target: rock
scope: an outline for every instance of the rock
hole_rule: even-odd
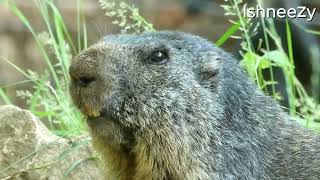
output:
[[[94,151],[91,146],[89,137],[87,136],[80,137],[75,140],[71,140],[59,137],[51,133],[42,123],[38,118],[28,111],[10,105],[8,106],[0,106],[0,180],[9,179],[26,179],[31,180],[46,179],[50,180],[73,179],[83,179],[88,180],[103,179],[103,175],[99,165]]]

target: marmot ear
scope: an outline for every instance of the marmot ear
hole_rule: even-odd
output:
[[[199,67],[199,72],[200,84],[206,87],[214,90],[217,86],[218,82],[218,78],[220,70],[219,62],[216,60],[208,60],[210,61],[206,62]]]

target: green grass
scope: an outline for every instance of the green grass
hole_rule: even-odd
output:
[[[36,32],[29,20],[13,1],[6,1],[7,8],[22,22],[32,35],[37,45],[37,47],[43,59],[47,65],[44,72],[40,73],[29,70],[25,70],[17,66],[4,57],[0,57],[1,60],[9,65],[24,76],[26,80],[33,83],[33,90],[20,90],[15,94],[25,100],[28,105],[27,109],[42,119],[47,124],[49,129],[58,135],[71,134],[69,136],[81,134],[84,129],[83,118],[81,114],[72,104],[68,89],[70,78],[68,72],[72,57],[88,47],[87,30],[85,19],[83,12],[83,0],[76,0],[77,15],[76,19],[77,25],[77,39],[74,43],[60,12],[52,0],[33,0],[34,3],[46,29],[44,32]],[[120,2],[112,6],[105,1],[100,0],[101,7],[107,11],[112,11],[116,8],[123,13],[120,15],[116,15],[112,18],[118,19],[112,23],[118,24],[121,28],[131,32],[154,31],[152,24],[147,22],[139,13],[138,9],[133,6],[123,2]],[[7,104],[12,104],[10,98],[5,92],[7,85],[0,88],[0,98]],[[53,57],[49,50],[53,50]],[[16,85],[16,82],[11,85]]]
[[[219,47],[223,45],[226,41],[232,37],[232,35],[233,35],[239,30],[240,26],[241,26],[239,22],[238,22],[234,24],[226,30],[226,31],[215,43],[215,45]]]
[[[12,104],[12,101],[11,101],[9,96],[7,94],[3,89],[3,88],[0,87],[0,99],[2,99],[3,100],[5,104]]]
[[[264,39],[260,42],[265,44],[266,49],[261,49],[258,47],[253,47],[251,38],[255,33],[255,25],[252,24],[251,20],[246,18],[239,10],[243,3],[241,0],[226,0],[226,4],[222,6],[225,10],[227,15],[231,15],[231,20],[232,26],[217,42],[219,47],[230,38],[238,31],[239,36],[237,38],[242,40],[240,53],[242,54],[242,59],[240,63],[260,89],[278,100],[282,99],[276,91],[274,86],[278,83],[274,78],[273,68],[279,68],[283,73],[285,78],[286,90],[288,96],[289,106],[288,108],[282,107],[289,112],[293,119],[296,119],[305,126],[313,129],[320,130],[320,124],[315,121],[320,119],[320,107],[316,100],[310,97],[295,75],[294,54],[292,44],[292,36],[290,24],[286,21],[284,28],[286,31],[286,39],[287,47],[284,47],[282,42],[276,30],[273,20],[269,19],[267,20],[261,19],[260,25],[263,30]],[[276,46],[276,49],[270,49],[269,37]],[[265,76],[263,72],[268,71],[271,76],[269,80]],[[315,85],[318,80],[317,75],[313,75],[314,83]],[[309,30],[305,31],[314,34],[319,34],[317,31]],[[257,4],[263,6],[263,1],[257,0]],[[239,28],[236,27],[240,24]]]
[[[42,58],[46,64],[46,68],[44,72],[40,73],[29,70],[25,70],[17,66],[7,59],[1,56],[2,61],[7,63],[18,72],[22,74],[25,78],[33,83],[33,91],[25,90],[17,91],[17,95],[24,99],[27,103],[30,111],[45,121],[51,131],[58,135],[71,133],[69,135],[74,135],[81,134],[84,129],[84,125],[81,114],[73,105],[68,90],[68,83],[70,78],[68,73],[68,69],[71,62],[72,56],[77,54],[83,49],[87,47],[87,38],[84,17],[82,13],[82,1],[77,1],[78,13],[78,49],[76,49],[71,37],[70,33],[65,25],[64,20],[59,10],[51,0],[35,0],[34,3],[37,8],[39,15],[42,19],[45,25],[45,32],[36,32],[30,23],[29,20],[13,1],[7,1],[6,5],[11,12],[22,22],[32,35],[42,56]],[[8,104],[12,103],[1,86],[0,92],[0,96],[3,101]],[[53,55],[49,53],[49,49],[53,50]]]
[[[296,107],[295,103],[296,95],[295,90],[293,85],[294,83],[295,75],[294,68],[295,70],[294,59],[292,43],[292,39],[291,28],[288,21],[286,21],[286,33],[288,49],[288,53],[290,65],[291,68],[287,69],[290,71],[286,74],[290,75],[286,78],[287,82],[287,84],[291,84],[291,86],[286,86],[288,87],[287,92],[289,97],[290,115],[294,116],[296,113]]]

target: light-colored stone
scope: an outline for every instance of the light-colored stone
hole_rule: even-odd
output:
[[[93,160],[88,160],[81,163],[77,166],[66,176],[65,175],[68,170],[74,163],[93,156],[96,156],[87,137],[76,138],[78,140],[72,140],[61,138],[53,134],[43,125],[41,121],[30,112],[14,106],[0,106],[0,180],[7,179],[14,179],[39,180],[46,179],[50,180],[73,179],[81,179],[88,180],[103,179],[98,162]]]

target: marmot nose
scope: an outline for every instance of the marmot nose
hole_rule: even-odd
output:
[[[82,87],[86,87],[91,84],[91,83],[95,81],[95,78],[93,77],[87,76],[89,77],[84,76],[82,77],[78,77],[80,78],[75,79],[75,81],[78,85]]]
[[[72,81],[76,86],[85,87],[87,87],[95,81],[96,81],[96,77],[95,77],[94,73],[90,72],[88,68],[79,66],[79,65],[75,63],[76,64],[72,64],[69,69],[69,73]]]

